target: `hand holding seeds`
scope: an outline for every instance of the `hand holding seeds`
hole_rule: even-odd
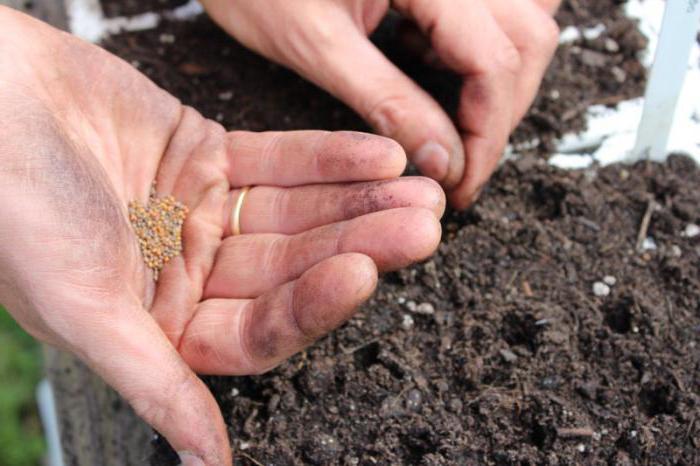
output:
[[[264,0],[253,1],[201,0],[213,19],[238,40],[269,58],[289,67],[344,101],[366,119],[379,133],[397,139],[422,173],[442,183],[454,207],[465,208],[473,201],[497,165],[511,132],[530,106],[558,42],[558,28],[550,15],[557,9],[560,0]],[[367,38],[377,27],[392,6],[411,23],[406,39],[423,51],[424,59],[445,65],[463,77],[460,105],[455,125],[437,102],[393,65]]]
[[[406,166],[403,150],[390,140],[365,134],[316,132],[266,133],[230,132],[177,101],[124,62],[99,49],[6,8],[0,7],[0,212],[0,301],[32,336],[76,354],[124,396],[144,419],[165,435],[188,465],[231,465],[231,455],[226,429],[214,399],[194,373],[251,374],[266,371],[344,322],[374,290],[378,271],[402,267],[431,255],[439,240],[444,198],[438,184],[423,178],[396,178]],[[236,211],[240,234],[234,236],[231,216]],[[252,186],[243,203],[236,203],[243,187]]]

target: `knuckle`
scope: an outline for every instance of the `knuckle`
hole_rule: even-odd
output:
[[[284,237],[274,237],[265,250],[261,258],[261,272],[260,276],[270,277],[281,271],[286,274],[287,270],[280,270],[284,265],[289,263],[291,259],[289,251],[288,242]]]
[[[505,71],[514,74],[520,70],[522,65],[522,61],[520,53],[516,47],[512,42],[508,41],[508,42],[497,48],[494,55],[492,71],[499,73]]]
[[[283,55],[292,57],[292,63],[299,63],[311,65],[316,62],[318,51],[326,51],[332,48],[338,41],[337,27],[333,17],[333,10],[322,2],[298,2],[298,9],[292,17],[288,25],[289,29],[286,34],[275,35],[274,41],[277,48],[284,51]]]
[[[242,322],[239,328],[239,336],[243,373],[250,375],[257,375],[263,373],[264,362],[265,358],[263,355],[271,350],[264,350],[265,342],[258,338],[253,326],[254,324],[252,317],[256,312],[256,307],[260,305],[254,301],[251,301],[243,313]]]
[[[277,162],[277,157],[281,151],[284,139],[284,133],[278,132],[271,135],[264,145],[260,153],[259,162],[262,172],[269,172],[274,169]]]
[[[407,109],[410,108],[409,103],[409,97],[398,94],[393,94],[384,97],[371,106],[367,113],[367,119],[372,126],[379,132],[385,136],[392,137],[396,135],[403,123],[407,118]]]
[[[548,54],[554,51],[558,45],[559,41],[560,30],[556,21],[551,17],[545,13],[542,13],[542,18],[534,24],[531,30],[531,43],[530,45],[533,50],[539,52],[546,51]]]
[[[273,198],[271,212],[275,221],[274,221],[277,231],[282,231],[284,224],[284,219],[288,219],[291,212],[291,207],[293,204],[291,190],[283,189],[279,189],[275,194]]]
[[[192,396],[195,391],[195,384],[194,375],[189,373],[181,368],[177,368],[173,372],[174,377],[170,378],[167,387],[158,387],[159,392],[145,391],[134,395],[130,397],[127,395],[131,405],[137,414],[153,426],[161,427],[171,419],[177,417],[177,413],[172,412],[180,405],[179,400],[187,402]],[[165,392],[161,391],[165,388]]]

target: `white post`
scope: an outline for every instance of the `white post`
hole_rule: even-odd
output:
[[[667,0],[658,45],[645,96],[644,110],[638,131],[636,145],[628,159],[632,161],[647,159],[662,161],[666,158],[666,150],[676,107],[688,67],[688,62],[691,48],[695,40],[700,20],[700,0]]]

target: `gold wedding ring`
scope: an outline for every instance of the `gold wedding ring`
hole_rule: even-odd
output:
[[[238,196],[236,203],[232,212],[231,223],[232,235],[236,236],[241,234],[240,221],[241,213],[245,198],[251,187],[247,186],[242,188]]]

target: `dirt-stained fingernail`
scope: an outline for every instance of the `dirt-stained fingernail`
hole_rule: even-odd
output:
[[[206,466],[202,459],[195,455],[191,453],[187,452],[178,452],[182,466]]]
[[[441,145],[434,141],[429,141],[416,151],[412,161],[421,172],[423,174],[438,181],[442,181],[447,176],[449,165],[449,152]]]

